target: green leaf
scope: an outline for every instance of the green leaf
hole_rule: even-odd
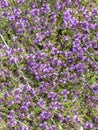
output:
[[[96,82],[96,75],[94,75],[91,79],[91,84],[97,83]]]
[[[96,0],[97,5],[98,4],[98,0]]]

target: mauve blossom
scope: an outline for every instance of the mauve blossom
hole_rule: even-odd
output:
[[[94,120],[97,124],[98,121],[98,117],[95,117]]]
[[[93,128],[93,124],[92,123],[87,121],[85,124],[85,129],[92,129]]]
[[[1,0],[0,2],[0,6],[1,8],[5,8],[9,7],[9,2],[8,4],[7,0]]]
[[[98,84],[93,84],[91,87],[94,92],[94,93],[98,94]]]
[[[25,0],[17,0],[18,3],[21,4],[25,3],[27,1]]]

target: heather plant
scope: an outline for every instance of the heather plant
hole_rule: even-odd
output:
[[[37,1],[33,0],[1,0],[0,3],[0,130],[68,130],[98,130],[98,1],[96,0],[41,0]]]

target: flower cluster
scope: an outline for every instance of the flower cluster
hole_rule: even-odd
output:
[[[0,129],[17,130],[75,130],[98,130],[98,10],[97,1],[87,0],[65,0],[67,1],[59,0],[47,1],[21,0],[9,1],[11,0],[1,0],[0,3],[1,20],[0,27],[0,124]]]

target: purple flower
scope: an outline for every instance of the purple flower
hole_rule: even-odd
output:
[[[96,34],[96,38],[98,41],[98,34]]]
[[[57,19],[57,14],[56,13],[52,13],[51,17],[50,18],[52,22],[56,23]]]
[[[43,129],[48,130],[49,128],[48,124],[46,123],[48,122],[44,122],[38,125]]]
[[[80,120],[77,116],[76,114],[74,117],[74,122],[75,122],[79,123],[80,121]]]
[[[5,8],[9,6],[9,2],[8,4],[7,0],[1,0],[0,2],[0,6],[1,8]]]
[[[72,120],[70,116],[68,116],[66,118],[66,122],[68,123],[72,121],[70,120]]]
[[[19,18],[22,12],[21,9],[16,8],[15,10],[14,8],[14,16],[17,18]]]
[[[39,9],[35,8],[31,10],[31,15],[35,17],[39,15],[40,14],[39,10],[40,11]],[[39,20],[39,17],[38,18]]]
[[[6,105],[11,107],[12,106],[14,105],[14,101],[10,100],[8,100],[6,104]]]
[[[42,119],[47,120],[50,118],[53,118],[54,115],[50,112],[46,111],[44,111],[40,114],[39,119],[40,119],[44,120]]]
[[[68,92],[65,88],[62,93],[61,91],[62,96],[63,94],[65,99],[69,93],[69,90]]]
[[[64,109],[64,106],[60,103],[62,102],[54,101],[56,102],[51,102],[51,104],[49,108],[53,110],[59,110]]]
[[[23,125],[22,126],[21,130],[29,130],[29,127],[27,127]]]
[[[36,8],[36,3],[34,2],[32,3],[31,4],[31,8],[34,9]]]
[[[57,130],[57,129],[56,125],[52,125],[49,129],[50,130]]]
[[[98,117],[95,117],[94,120],[97,124],[98,121]]]
[[[11,110],[10,113],[10,117],[14,117],[15,115],[15,114],[14,110]]]
[[[21,103],[21,99],[23,99],[18,95],[16,95],[15,99],[15,103],[20,104]]]
[[[18,60],[16,57],[10,57],[10,64],[17,64]]]
[[[98,94],[98,84],[93,84],[91,87],[94,92],[94,93]]]
[[[98,126],[96,126],[96,130],[98,130]]]
[[[23,4],[27,1],[25,0],[18,0],[16,1],[20,4]]]
[[[64,116],[60,113],[58,113],[58,115],[60,122],[63,122],[64,120]]]
[[[26,30],[23,28],[18,28],[17,30],[17,34],[20,35],[24,34]]]
[[[58,95],[54,92],[50,92],[49,96],[47,97],[50,98],[53,100],[58,100]]]
[[[63,3],[58,3],[60,4],[56,5],[56,9],[60,11],[61,10],[63,9]]]
[[[84,128],[87,129],[92,129],[93,128],[93,124],[92,123],[87,121],[85,124]]]
[[[91,13],[92,13],[92,16],[96,16],[98,13],[97,9],[93,9]]]
[[[42,7],[43,12],[46,14],[50,13],[50,5],[48,4],[44,5]]]
[[[15,114],[14,110],[11,110],[9,116],[9,122],[8,122],[10,126],[10,127],[14,127],[16,124],[17,123],[15,119]]]
[[[42,108],[44,108],[44,107],[46,103],[46,101],[44,101],[41,97],[37,104]]]

